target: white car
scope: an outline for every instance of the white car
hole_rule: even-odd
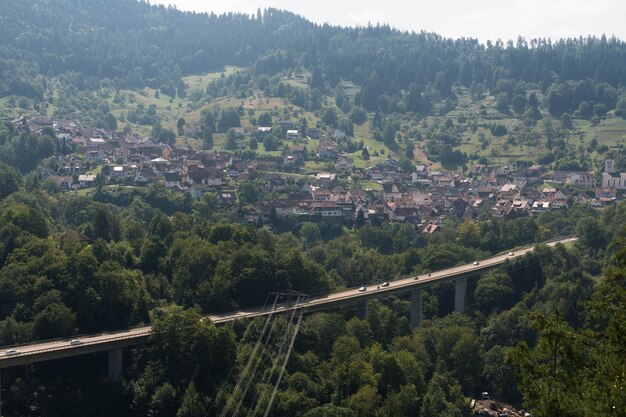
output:
[[[512,251],[508,253],[508,256],[512,257],[513,255],[514,257],[514,251],[513,253]]]
[[[474,261],[473,264],[474,265],[476,266],[479,265],[479,261]]]
[[[12,356],[19,355],[21,352],[19,350],[13,349],[11,350],[9,350],[4,353],[5,356]]]
[[[389,282],[384,282],[379,285],[382,287],[389,287]]]
[[[364,286],[361,287],[357,290],[360,292],[364,292],[368,289]]]
[[[72,346],[74,346],[83,344],[83,341],[79,339],[74,339],[69,342],[69,344]]]

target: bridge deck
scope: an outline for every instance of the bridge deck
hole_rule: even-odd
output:
[[[311,298],[307,301],[295,304],[281,304],[273,311],[280,312],[303,308],[309,311],[318,311],[355,303],[361,301],[409,292],[414,289],[423,288],[465,276],[471,276],[501,265],[508,261],[521,257],[533,250],[534,246],[515,250],[512,256],[506,253],[481,260],[478,265],[470,264],[461,265],[426,274],[389,281],[389,286],[377,288],[369,286],[366,291],[361,292],[356,288]],[[0,368],[8,367],[74,356],[143,344],[147,341],[151,331],[151,326],[148,325],[111,333],[76,336],[70,339],[55,340],[0,348]],[[217,324],[224,323],[240,319],[252,318],[269,314],[271,308],[256,308],[232,312],[204,316]],[[547,243],[552,246],[558,243],[569,243],[577,238],[568,238]],[[7,354],[13,350],[15,354]]]

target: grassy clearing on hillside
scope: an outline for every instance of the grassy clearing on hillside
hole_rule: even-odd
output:
[[[547,128],[551,125],[553,130],[564,133],[563,139],[569,152],[578,157],[586,155],[597,165],[606,155],[606,151],[598,152],[602,145],[607,145],[609,153],[626,142],[626,120],[610,115],[605,116],[597,126],[593,126],[589,120],[572,118],[573,129],[565,129],[562,121],[554,118],[543,109],[542,117],[530,131],[522,122],[521,118],[512,113],[504,114],[495,109],[495,97],[488,95],[479,100],[473,100],[467,89],[459,88],[455,90],[458,100],[456,108],[444,116],[428,116],[425,122],[430,126],[437,124],[443,126],[449,119],[456,125],[464,126],[465,130],[460,134],[461,144],[455,148],[471,156],[486,157],[493,164],[511,164],[521,159],[534,163],[542,156],[551,151],[547,147]],[[500,137],[495,137],[488,126],[499,124],[507,127],[508,133]],[[539,90],[533,91],[541,104],[546,100],[543,94]],[[420,130],[428,140],[428,133],[420,125]],[[596,148],[592,150],[590,146],[593,139],[597,142]],[[416,160],[425,159],[425,155],[416,155]],[[475,132],[468,128],[473,124],[476,128]]]
[[[592,126],[590,121],[580,119],[574,120],[574,125],[577,133],[581,134],[585,145],[589,145],[594,138],[599,144],[608,146],[610,149],[626,143],[626,119],[619,117],[609,117],[604,119],[596,126]]]
[[[393,154],[385,144],[374,139],[374,135],[371,128],[371,123],[368,121],[361,125],[354,125],[354,141],[358,142],[362,140],[365,146],[368,150],[371,157],[370,161],[365,161],[363,165],[365,167],[372,166],[374,165],[387,156]],[[381,159],[373,155],[376,151],[381,155]],[[358,151],[359,157],[362,151]]]
[[[188,124],[197,123],[200,119],[201,111],[206,108],[213,108],[215,104],[207,103],[196,110],[197,104],[192,102],[190,98],[195,90],[203,94],[207,84],[214,80],[219,79],[223,74],[227,76],[239,70],[239,68],[229,66],[222,71],[199,75],[182,77],[187,87],[187,93],[186,98],[172,97],[159,93],[157,98],[157,89],[145,88],[141,90],[121,90],[120,93],[125,95],[129,99],[121,104],[114,102],[111,96],[108,101],[112,114],[117,118],[120,130],[128,125],[132,131],[142,135],[149,135],[152,126],[134,124],[121,120],[140,103],[146,107],[154,105],[163,127],[176,131],[176,124],[179,118],[184,118]]]
[[[455,148],[474,158],[484,157],[494,164],[511,164],[521,159],[533,163],[552,150],[547,147],[547,131],[551,125],[553,131],[560,132],[571,157],[587,159],[596,168],[607,155],[619,149],[626,141],[626,120],[610,113],[594,127],[590,121],[572,117],[573,129],[564,129],[563,122],[542,111],[542,119],[531,129],[524,125],[520,117],[512,113],[504,114],[495,109],[495,97],[487,94],[478,100],[473,100],[468,89],[455,87],[457,106],[445,115],[433,115],[423,118],[413,118],[409,115],[394,116],[401,124],[399,135],[403,138],[422,137],[416,142],[413,163],[427,165],[431,171],[441,169],[441,164],[427,160],[427,143],[434,127],[452,123],[460,142]],[[135,91],[106,88],[95,93],[65,96],[66,88],[56,79],[48,83],[50,101],[46,106],[46,114],[54,116],[59,108],[69,107],[84,108],[84,103],[102,99],[106,101],[111,112],[118,120],[118,131],[127,128],[143,136],[149,136],[153,126],[128,123],[127,115],[141,104],[146,108],[154,106],[162,126],[177,132],[176,124],[179,118],[184,118],[187,126],[197,126],[205,109],[216,113],[225,108],[243,108],[241,123],[247,133],[239,149],[248,149],[250,137],[257,128],[255,121],[262,113],[270,112],[275,123],[279,120],[291,120],[297,123],[304,117],[310,127],[321,127],[323,140],[332,136],[332,128],[325,126],[317,115],[292,104],[286,98],[266,97],[262,91],[255,89],[249,97],[222,97],[201,102],[207,84],[221,77],[231,75],[242,68],[227,67],[222,71],[184,77],[187,88],[186,98],[170,97],[150,88]],[[353,142],[363,142],[371,154],[368,161],[361,160],[361,150],[347,155],[353,158],[356,168],[370,168],[390,156],[398,159],[404,156],[404,139],[399,139],[400,147],[396,153],[375,138],[370,119],[361,125],[355,125]],[[6,119],[33,113],[32,101],[11,97],[0,98],[0,115]],[[310,74],[305,72],[283,76],[281,81],[294,87],[309,90],[307,82]],[[294,142],[285,141],[280,150],[267,152],[261,142],[257,151],[258,155],[280,156],[284,147],[292,147]],[[353,98],[360,88],[349,82],[342,82],[339,86],[348,97]],[[177,144],[201,149],[202,144],[200,140],[177,137]],[[214,134],[214,150],[224,150],[225,134]],[[495,124],[506,126],[508,133],[499,137],[493,136],[490,127]],[[312,170],[323,170],[326,164],[309,161],[304,168]],[[323,98],[323,106],[334,106],[333,91]],[[309,151],[316,149],[320,141],[309,139],[305,144]],[[541,104],[546,100],[540,91],[533,91]],[[470,159],[468,165],[474,162]]]
[[[307,82],[306,78],[302,77],[297,77],[295,78],[290,78],[282,80],[281,81],[292,86],[293,87],[300,88],[304,90],[310,90],[310,87]]]
[[[185,116],[188,103],[187,99],[175,98],[170,97],[164,94],[160,94],[156,97],[157,90],[149,88],[145,88],[139,91],[122,90],[129,99],[121,104],[115,103],[112,97],[109,101],[110,112],[115,116],[118,121],[118,128],[122,129],[127,126],[134,132],[144,135],[149,135],[153,126],[140,125],[131,123],[126,119],[128,112],[135,109],[139,103],[143,104],[146,109],[150,106],[155,106],[157,113],[161,119],[162,126],[176,132],[176,123],[179,118]]]
[[[208,83],[215,80],[220,78],[223,73],[225,77],[235,73],[241,69],[239,67],[231,66],[226,66],[223,71],[209,73],[201,75],[193,75],[187,76],[182,78],[186,85],[188,93],[195,90],[204,91]]]
[[[262,91],[256,89],[251,96],[246,98],[224,97],[204,103],[198,103],[191,100],[194,91],[202,92],[211,81],[234,73],[241,69],[236,67],[226,67],[224,71],[184,77],[183,79],[187,87],[187,98],[170,97],[151,88],[145,88],[141,90],[122,90],[118,92],[127,99],[121,102],[114,102],[115,96],[111,91],[106,100],[112,113],[118,121],[118,130],[126,128],[145,137],[151,134],[152,126],[130,123],[127,119],[128,113],[136,109],[138,104],[142,104],[145,109],[154,106],[162,126],[177,132],[176,124],[179,118],[184,118],[187,126],[198,125],[203,110],[210,110],[216,113],[221,109],[243,107],[244,113],[240,121],[247,133],[242,149],[248,149],[249,136],[258,127],[252,123],[252,119],[257,119],[262,113],[271,112],[275,122],[281,119],[292,120],[297,123],[301,118],[307,119],[308,126],[313,127],[321,126],[320,120],[316,115],[290,103],[286,99],[275,97],[265,97]],[[386,156],[391,155],[390,150],[383,144],[373,139],[370,123],[366,122],[362,125],[356,125],[353,141],[363,141],[370,151],[371,158],[368,162],[360,159],[360,151],[353,154],[356,167],[370,167],[383,160]],[[306,90],[310,89],[307,83],[308,72],[289,77],[284,77],[281,81]],[[198,148],[202,148],[202,141],[177,136],[177,144]],[[213,150],[224,150],[225,134],[215,133]],[[268,152],[264,149],[263,144],[259,142],[258,155],[281,156],[282,150]],[[357,87],[349,83],[342,86],[349,96],[358,91]],[[308,149],[314,149],[319,145],[319,140],[308,140],[306,144]],[[324,98],[326,105],[334,106],[334,99],[330,96]],[[295,143],[285,141],[285,145],[289,147]],[[320,168],[316,164],[312,163],[310,168]],[[330,137],[328,132],[322,139]],[[381,156],[373,156],[376,151]]]
[[[321,161],[309,160],[305,162],[304,167],[304,171],[312,173],[315,172],[325,171],[326,163]]]
[[[351,154],[347,154],[347,156],[353,158],[354,162],[354,166],[357,168],[368,168],[377,165],[385,160],[385,156],[371,156],[369,160],[364,160],[361,158],[362,152],[358,151]]]
[[[366,190],[381,191],[383,186],[379,183],[374,181],[360,181],[359,184]]]

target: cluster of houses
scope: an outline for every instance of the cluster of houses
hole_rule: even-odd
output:
[[[272,216],[292,216],[299,221],[322,221],[338,224],[354,222],[358,218],[371,222],[391,221],[412,223],[426,233],[433,233],[442,228],[444,217],[471,218],[486,214],[495,217],[510,219],[529,216],[575,204],[588,204],[597,208],[614,203],[626,189],[626,174],[616,172],[614,160],[607,158],[599,185],[594,174],[586,172],[548,172],[539,164],[520,170],[507,165],[495,167],[476,163],[467,173],[432,170],[426,165],[417,165],[411,175],[400,172],[396,159],[390,158],[368,169],[354,167],[353,159],[339,154],[333,140],[321,140],[316,150],[317,157],[334,162],[336,172],[319,172],[313,176],[293,175],[279,172],[307,156],[306,145],[298,144],[283,152],[282,161],[270,158],[244,162],[232,153],[200,151],[192,148],[172,146],[134,135],[91,128],[81,128],[71,121],[37,118],[27,122],[30,129],[36,131],[46,125],[54,127],[60,147],[67,151],[58,157],[57,172],[48,167],[41,172],[41,179],[52,178],[62,190],[93,187],[97,179],[96,172],[100,171],[105,183],[140,186],[155,185],[190,193],[195,199],[207,192],[215,192],[224,209],[239,213],[242,223],[254,223],[271,220]],[[254,181],[267,195],[280,196],[272,199],[262,198],[254,206],[239,211],[235,206],[238,186],[244,181]],[[367,190],[358,185],[362,179],[380,183],[380,190]],[[284,125],[288,132],[292,126]]]
[[[411,177],[392,171],[393,159],[388,159],[385,163],[366,171],[370,179],[378,179],[381,185],[380,191],[365,190],[359,186],[348,187],[333,173],[319,173],[310,182],[304,180],[296,192],[278,199],[258,201],[255,211],[246,213],[246,221],[253,222],[259,218],[265,221],[270,219],[273,211],[279,215],[308,220],[322,220],[332,223],[342,223],[354,221],[361,211],[366,221],[375,222],[391,221],[413,223],[425,233],[433,233],[441,229],[445,217],[472,218],[485,214],[498,218],[511,219],[536,215],[546,211],[564,208],[572,204],[588,204],[597,207],[615,203],[618,190],[613,187],[596,187],[594,182],[586,192],[575,192],[576,188],[566,187],[567,181],[559,182],[553,179],[549,186],[538,186],[539,182],[528,178],[505,167],[495,170],[483,165],[475,165],[468,176],[457,173],[430,171],[424,166],[417,166]],[[535,166],[531,168],[543,171],[541,167]]]

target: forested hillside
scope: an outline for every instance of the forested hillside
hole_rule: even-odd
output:
[[[260,122],[294,118],[299,128],[322,127],[330,137],[336,128],[349,137],[340,149],[359,157],[363,147],[415,160],[422,158],[451,167],[494,161],[521,165],[551,164],[558,170],[592,170],[607,156],[614,156],[622,166],[626,98],[623,87],[626,76],[626,46],[620,39],[594,38],[559,40],[519,40],[515,43],[481,43],[471,39],[446,39],[434,34],[401,32],[386,26],[343,28],[316,25],[288,12],[268,9],[251,16],[235,14],[221,15],[194,14],[132,0],[39,2],[30,0],[3,6],[0,29],[0,113],[4,119],[33,114],[74,119],[88,126],[148,134],[168,142],[186,136],[185,125],[200,142],[184,142],[198,148],[240,150],[248,148],[248,143],[234,138],[227,146],[225,135],[229,127],[242,126],[249,132]],[[275,139],[267,148],[249,147],[255,153],[275,156],[288,143]],[[236,111],[241,120],[215,125],[226,111]],[[13,164],[12,149],[0,149],[0,160]]]
[[[623,258],[614,258],[623,247],[626,208],[623,203],[598,213],[581,207],[547,214],[536,219],[449,223],[445,233],[426,239],[407,225],[364,226],[354,230],[310,223],[299,229],[285,230],[286,224],[276,223],[260,229],[210,221],[198,201],[191,206],[173,195],[154,191],[124,203],[123,191],[105,191],[90,198],[21,190],[1,200],[0,345],[117,329],[152,321],[156,326],[149,346],[125,356],[124,384],[109,384],[104,378],[105,355],[91,355],[3,370],[3,411],[7,416],[30,415],[60,416],[115,415],[218,415],[233,389],[236,375],[241,372],[263,324],[259,321],[238,323],[232,328],[200,322],[198,314],[264,304],[270,291],[291,289],[316,294],[348,286],[363,285],[470,261],[523,242],[539,241],[560,233],[575,233],[581,238],[574,246],[541,247],[532,255],[470,281],[467,315],[452,314],[454,285],[438,285],[426,292],[424,302],[425,323],[414,331],[408,324],[408,300],[394,297],[371,303],[366,315],[359,320],[353,307],[306,317],[273,410],[272,416],[461,416],[468,411],[468,399],[488,390],[494,397],[517,405],[524,401],[542,416],[560,415],[585,416],[600,415],[622,392],[610,392],[605,371],[618,378],[621,364],[619,331],[623,301]],[[567,386],[584,378],[585,397],[576,397]],[[256,374],[251,392],[262,392],[264,364]],[[177,213],[171,218],[145,202]],[[546,358],[557,358],[556,367],[544,367]],[[243,405],[244,411],[253,405],[250,397]],[[519,369],[520,383],[516,383],[514,369]],[[278,330],[287,323],[278,320]]]
[[[626,168],[626,42],[607,37],[481,43],[473,39],[447,39],[429,32],[407,33],[383,25],[349,28],[313,24],[302,17],[276,9],[259,10],[255,15],[190,13],[134,0],[3,0],[0,10],[0,354],[6,355],[12,345],[105,332],[151,323],[154,330],[147,345],[125,349],[122,382],[107,381],[105,352],[1,370],[2,416],[110,416],[181,417],[218,416],[231,402],[241,415],[254,416],[268,404],[269,373],[282,356],[271,349],[285,342],[291,323],[285,315],[276,317],[263,344],[263,318],[217,326],[200,315],[262,306],[275,291],[321,295],[446,268],[538,243],[535,252],[469,280],[465,314],[454,312],[454,284],[439,284],[424,290],[422,324],[412,329],[409,319],[409,294],[370,301],[366,311],[354,305],[304,316],[270,415],[276,417],[457,417],[473,415],[469,401],[485,393],[541,417],[626,416],[625,279],[626,202],[615,183]],[[248,393],[233,395],[250,356],[261,343],[260,360],[244,384]],[[550,247],[540,242],[575,234],[577,242]],[[600,187],[607,174],[614,186]]]
[[[444,97],[451,95],[451,88],[456,81],[469,88],[473,83],[484,84],[490,89],[498,88],[510,94],[516,82],[541,83],[544,92],[554,83],[558,94],[567,81],[591,80],[594,86],[604,83],[616,88],[626,79],[626,46],[619,39],[593,38],[556,41],[520,39],[517,43],[483,45],[472,39],[451,40],[429,33],[405,33],[383,26],[350,29],[315,25],[291,13],[269,9],[252,16],[233,14],[219,16],[181,12],[174,9],[130,0],[66,0],[51,2],[28,1],[4,4],[0,31],[3,93],[42,97],[45,77],[67,73],[79,73],[85,87],[97,88],[105,78],[122,87],[158,87],[171,84],[176,87],[183,75],[205,73],[228,65],[254,66],[258,74],[274,74],[282,70],[298,66],[314,71],[310,85],[321,88],[327,82],[332,88],[343,79],[352,81],[363,88],[360,99],[362,106],[372,111],[381,106],[381,97],[401,94],[413,84],[420,93],[430,84]],[[594,89],[577,92],[573,102],[564,97],[566,110],[576,110],[580,101],[605,99]],[[408,97],[408,111],[422,111],[419,101]],[[616,104],[607,98],[608,110]]]

